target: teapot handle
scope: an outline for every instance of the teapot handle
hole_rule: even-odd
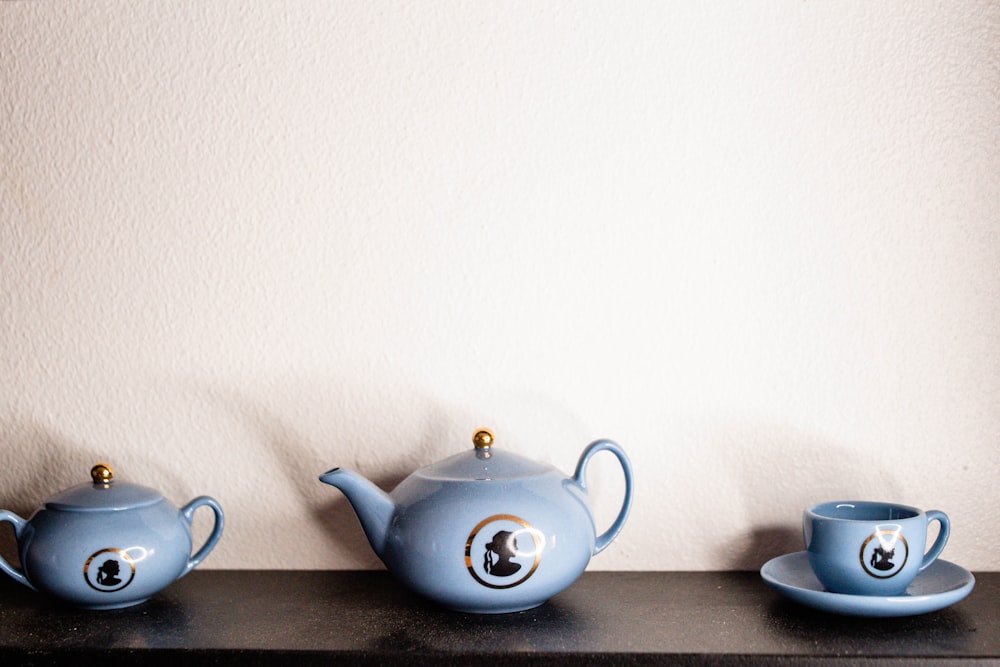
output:
[[[28,525],[27,521],[16,514],[8,510],[0,510],[0,522],[8,522],[13,526],[15,533],[15,537],[19,544],[22,534]],[[4,558],[0,555],[0,569],[18,582],[32,589],[37,590],[28,580],[23,571],[15,568]]]
[[[206,496],[200,496],[191,501],[181,509],[181,514],[190,527],[195,511],[202,506],[207,506],[212,509],[215,516],[215,522],[211,533],[204,544],[194,555],[189,558],[185,567],[178,577],[182,577],[195,568],[212,550],[220,538],[224,527],[224,515],[220,504],[213,498]]]
[[[609,451],[617,458],[623,470],[625,482],[625,491],[623,503],[618,515],[608,530],[596,537],[593,555],[599,553],[614,540],[623,527],[629,513],[632,500],[633,490],[632,471],[630,461],[622,448],[616,443],[610,440],[604,439],[595,441],[586,447],[579,460],[573,479],[582,489],[586,492],[586,472],[589,461],[594,454],[603,451]]]

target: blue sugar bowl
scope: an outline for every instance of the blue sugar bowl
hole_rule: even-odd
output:
[[[632,502],[632,469],[628,458],[619,445],[609,440],[596,440],[583,450],[572,478],[553,467],[495,447],[494,434],[485,428],[473,436],[474,447],[411,473],[389,495],[356,472],[336,467],[320,476],[320,481],[335,486],[347,496],[375,553],[402,583],[443,606],[468,613],[500,613],[518,611],[538,606],[576,580],[594,556],[608,546],[623,528]],[[598,536],[588,500],[586,473],[591,457],[604,450],[614,455],[624,471],[625,489],[623,503],[612,525]]]
[[[9,510],[0,510],[0,520],[13,525],[21,565],[18,569],[0,556],[0,570],[26,586],[87,609],[114,609],[138,604],[195,568],[215,546],[222,534],[224,523],[223,511],[217,501],[207,496],[198,497],[179,509],[154,490],[140,485],[115,480],[111,466],[101,463],[91,469],[92,482],[69,488],[49,499],[27,521]],[[208,539],[193,556],[191,526],[195,511],[204,505],[214,512],[214,525]]]

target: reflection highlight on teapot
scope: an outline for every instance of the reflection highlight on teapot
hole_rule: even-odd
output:
[[[154,550],[148,550],[144,547],[140,546],[133,546],[123,550],[131,559],[132,561],[137,563],[152,555]]]

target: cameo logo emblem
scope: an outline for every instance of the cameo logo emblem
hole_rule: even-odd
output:
[[[868,575],[882,579],[890,578],[898,573],[906,563],[908,558],[908,544],[899,529],[895,527],[891,529],[880,529],[867,538],[863,544],[860,553],[861,564]]]
[[[538,567],[545,547],[545,536],[523,519],[509,514],[498,514],[485,519],[474,528],[467,539],[465,551],[466,566],[472,577],[479,583],[489,588],[500,589],[512,588],[522,583],[530,577]]]
[[[89,587],[101,592],[115,592],[128,586],[132,581],[135,575],[135,561],[126,551],[112,548],[107,548],[94,553],[89,558],[84,566],[84,575]]]

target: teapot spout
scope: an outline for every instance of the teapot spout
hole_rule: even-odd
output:
[[[382,559],[389,526],[395,511],[395,506],[389,495],[360,474],[345,468],[334,468],[320,475],[319,480],[342,491],[350,502],[375,553]]]

